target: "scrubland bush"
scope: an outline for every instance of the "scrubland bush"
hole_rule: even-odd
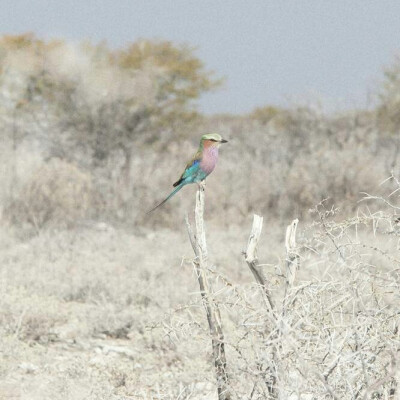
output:
[[[10,336],[14,336],[23,341],[30,342],[34,341],[42,343],[48,342],[52,337],[52,330],[55,325],[65,323],[65,317],[60,315],[57,309],[59,305],[55,298],[46,297],[39,294],[32,294],[22,287],[8,287],[8,290],[3,294],[1,302],[2,308],[2,312],[0,318],[3,329],[3,335]]]
[[[352,213],[357,206],[357,202],[361,197],[361,192],[376,191],[380,183],[390,175],[390,161],[392,153],[392,141],[381,137],[373,114],[353,112],[339,115],[327,115],[318,109],[296,107],[281,112],[278,124],[274,124],[274,117],[266,126],[255,120],[245,118],[221,123],[216,116],[206,123],[207,130],[215,125],[230,142],[222,150],[218,168],[213,174],[219,174],[218,178],[210,177],[208,185],[213,185],[208,194],[211,199],[208,207],[219,207],[230,221],[255,212],[275,218],[283,219],[298,217],[309,218],[308,210],[321,200],[327,198],[345,213]],[[217,184],[213,184],[213,179],[218,179]],[[225,202],[221,206],[221,199]]]
[[[73,165],[57,159],[53,159],[33,173],[31,177],[20,190],[15,199],[11,200],[5,209],[5,217],[17,225],[24,226],[29,223],[38,230],[50,225],[69,227],[88,216],[90,212],[94,207],[94,200],[92,183],[90,175],[86,174]]]
[[[385,133],[398,133],[400,125],[400,118],[399,114],[400,104],[400,60],[398,56],[395,61],[389,66],[384,69],[384,80],[379,94],[380,100],[380,104],[378,110],[378,115],[381,129]]]

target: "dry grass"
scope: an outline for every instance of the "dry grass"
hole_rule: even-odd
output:
[[[212,371],[207,361],[208,336],[201,334],[194,342],[192,336],[198,328],[193,331],[188,320],[181,318],[181,329],[171,338],[166,325],[158,325],[172,311],[176,320],[180,313],[171,310],[182,308],[184,314],[188,304],[197,303],[197,288],[192,268],[186,258],[192,255],[185,236],[168,230],[130,234],[101,224],[91,227],[43,234],[23,243],[16,240],[3,247],[0,253],[2,266],[1,333],[2,365],[0,390],[13,388],[22,399],[37,393],[39,398],[104,399],[129,397],[152,398],[159,392],[168,398],[175,398],[183,387],[195,388],[196,392],[212,393],[214,389]],[[237,233],[221,233],[211,248],[218,248],[220,243],[231,242]],[[234,256],[229,256],[230,265],[240,267],[240,245]],[[202,320],[202,311],[194,304],[191,314]]]
[[[15,393],[15,398],[68,399],[120,399],[131,398],[154,399],[210,399],[216,396],[210,353],[208,331],[191,262],[191,251],[182,223],[181,233],[168,230],[127,232],[102,224],[51,233],[47,231],[23,243],[2,232],[7,241],[0,251],[2,268],[1,325],[2,363],[0,393]],[[301,225],[299,234],[301,265],[295,284],[289,293],[290,304],[283,319],[280,313],[284,284],[284,229],[266,223],[258,258],[266,262],[265,269],[273,296],[278,306],[275,317],[268,313],[242,257],[247,235],[241,226],[225,231],[208,224],[210,256],[215,263],[211,279],[222,311],[229,371],[233,388],[238,398],[268,399],[267,383],[273,367],[279,371],[279,384],[287,398],[331,398],[330,391],[339,399],[361,398],[367,392],[375,393],[375,398],[385,398],[396,385],[392,372],[397,365],[400,342],[398,327],[399,277],[398,245],[399,237],[390,214],[361,218],[334,223],[329,214],[319,210],[327,218],[311,226]],[[272,348],[278,348],[278,358],[274,362],[269,355]],[[279,326],[280,336],[274,336]]]

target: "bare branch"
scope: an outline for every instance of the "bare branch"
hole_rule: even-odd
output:
[[[286,278],[287,286],[291,287],[293,285],[295,278],[297,269],[299,268],[299,257],[297,253],[296,236],[296,232],[299,220],[295,219],[287,228],[286,232],[285,241],[286,255],[287,253],[286,262]]]
[[[229,382],[226,367],[225,345],[220,312],[217,304],[212,297],[213,296],[207,276],[207,261],[208,257],[204,224],[204,201],[205,185],[201,184],[198,189],[196,195],[195,220],[196,234],[193,233],[188,217],[186,215],[186,222],[189,238],[196,257],[193,262],[198,280],[204,307],[206,311],[212,342],[212,347],[215,370],[217,380],[218,400],[230,400],[231,396],[229,388]]]
[[[256,280],[260,285],[263,289],[267,302],[270,311],[273,311],[275,307],[273,302],[272,297],[267,285],[267,281],[263,272],[262,267],[259,263],[257,256],[257,248],[260,237],[262,231],[263,219],[262,217],[255,214],[253,218],[253,223],[251,232],[249,238],[247,248],[245,254],[244,252],[246,262],[248,265]]]

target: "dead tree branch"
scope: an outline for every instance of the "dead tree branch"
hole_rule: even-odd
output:
[[[254,215],[252,228],[245,254],[245,260],[254,276],[257,282],[263,290],[264,298],[266,300],[266,304],[272,316],[274,323],[276,323],[275,316],[275,306],[269,289],[267,280],[262,270],[262,267],[259,263],[257,255],[257,248],[262,230],[263,218],[257,215]],[[278,364],[276,355],[277,349],[275,345],[273,345],[267,350],[270,354],[270,363],[268,367],[269,377],[265,380],[270,398],[275,399],[279,399],[279,394],[277,388],[277,366]],[[270,338],[275,339],[276,333]]]
[[[294,219],[291,224],[287,226],[285,238],[286,258],[286,282],[283,303],[282,316],[285,316],[288,303],[287,297],[290,289],[293,285],[295,280],[297,270],[299,269],[299,256],[297,252],[296,236],[296,232],[299,220],[298,219]]]
[[[286,262],[286,282],[287,286],[292,286],[295,280],[296,272],[299,267],[299,257],[297,253],[296,246],[296,233],[297,227],[299,220],[295,219],[287,228],[286,232],[285,241],[286,255],[287,253]]]
[[[270,311],[274,310],[274,305],[271,294],[268,287],[266,278],[259,263],[257,256],[257,248],[260,237],[262,230],[263,220],[262,216],[254,215],[252,228],[245,253],[245,260],[254,276],[257,282],[262,288]]]
[[[196,232],[194,234],[187,216],[186,217],[186,223],[189,237],[195,256],[193,263],[198,280],[203,303],[207,316],[208,323],[212,341],[212,349],[216,376],[217,380],[218,400],[230,400],[231,396],[229,388],[229,381],[226,369],[226,360],[224,340],[221,317],[218,305],[213,299],[207,275],[207,265],[208,257],[204,224],[204,208],[205,186],[200,184],[196,194],[195,221]]]

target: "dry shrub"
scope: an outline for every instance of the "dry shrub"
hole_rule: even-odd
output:
[[[371,155],[365,154],[362,150],[352,149],[338,152],[330,150],[325,151],[323,155],[315,158],[300,158],[296,159],[288,174],[286,192],[290,201],[286,201],[287,212],[294,206],[299,210],[308,210],[313,204],[325,198],[331,198],[333,203],[350,213],[354,208],[361,196],[360,192],[371,191],[376,188],[385,176],[385,172],[381,163],[377,163]],[[373,169],[366,168],[366,165],[374,165]]]
[[[272,118],[268,124],[262,124],[258,121],[247,118],[210,117],[200,129],[204,131],[216,130],[229,140],[228,144],[222,148],[218,168],[208,180],[207,203],[209,207],[219,207],[221,211],[218,216],[220,222],[223,216],[228,221],[239,221],[253,212],[267,215],[271,218],[309,218],[308,211],[312,206],[327,197],[350,216],[357,206],[357,202],[361,197],[361,192],[375,191],[378,186],[390,173],[390,163],[393,151],[393,143],[382,140],[373,115],[358,112],[330,115],[318,109],[302,107],[294,107]],[[279,116],[279,124],[274,122]]]
[[[8,335],[14,335],[22,340],[33,341],[47,342],[52,339],[53,334],[52,331],[55,326],[62,325],[67,317],[60,312],[60,303],[55,297],[43,296],[39,294],[28,293],[30,292],[22,286],[17,287],[9,285],[7,281],[7,288],[4,292],[1,299],[1,305],[0,320],[3,334]]]
[[[88,173],[83,172],[73,165],[62,160],[54,159],[36,170],[28,181],[22,188],[18,196],[8,203],[5,214],[8,219],[15,224],[22,225],[32,225],[37,229],[50,226],[60,226],[71,227],[79,220],[87,216],[90,209],[93,203],[93,193],[91,177]]]
[[[294,284],[287,283],[287,268],[283,245],[281,252],[268,240],[267,245],[279,257],[261,259],[265,282],[273,300],[273,306],[261,298],[264,288],[249,285],[222,274],[220,266],[209,268],[210,285],[214,290],[213,299],[220,307],[223,324],[227,357],[227,369],[230,379],[230,389],[238,399],[359,399],[385,399],[398,398],[400,387],[399,371],[400,323],[398,307],[400,283],[398,249],[400,232],[392,213],[399,210],[398,206],[386,206],[374,214],[358,213],[356,217],[337,221],[336,209],[326,208],[325,202],[321,202],[312,210],[316,220],[298,235],[298,245],[295,252],[300,264]],[[200,342],[207,334],[204,315],[197,314],[202,299],[196,293],[198,303],[191,303],[172,312],[159,326],[182,340],[190,333],[190,340]],[[377,200],[385,204],[386,199],[367,196],[366,201]],[[276,233],[266,224],[268,238]]]

